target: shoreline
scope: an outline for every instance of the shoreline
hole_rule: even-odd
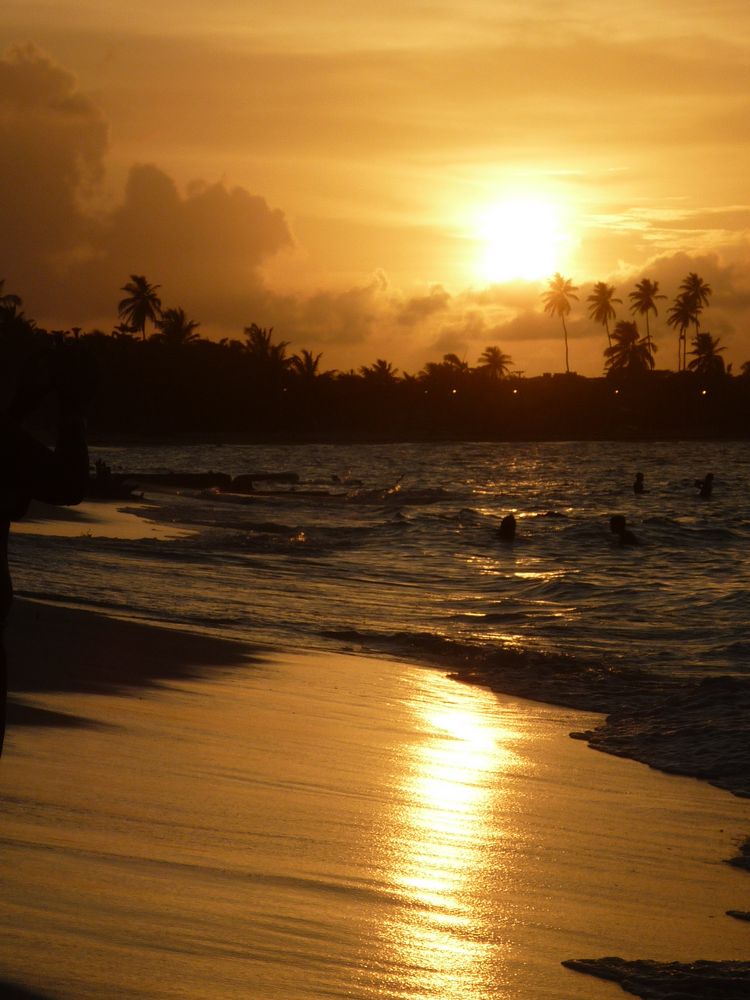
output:
[[[528,699],[604,714],[604,719],[596,728],[571,732],[570,738],[583,741],[594,750],[642,763],[664,773],[701,780],[743,799],[750,798],[750,678],[722,675],[696,679],[626,670],[592,662],[583,675],[561,657],[537,655],[534,673],[529,676],[527,659],[510,652],[500,652],[482,664],[465,665],[451,671],[450,676],[463,683],[479,685],[499,694],[514,694]],[[727,863],[750,872],[750,834]],[[750,912],[738,911],[731,914],[737,919],[750,920]]]
[[[445,664],[432,664],[453,679],[494,692],[605,715],[600,726],[570,735],[607,754],[640,761],[667,773],[699,778],[741,797],[749,797],[748,741],[738,727],[727,732],[728,718],[747,723],[750,685],[739,679],[721,677],[702,682],[682,682],[604,670],[590,674],[585,689],[576,690],[565,662],[541,657],[532,679],[511,656],[506,662],[448,670]],[[164,685],[221,676],[239,665],[260,666],[280,651],[197,634],[19,598],[14,608],[9,637],[10,687],[22,700],[12,700],[8,712],[10,725],[95,728],[101,724],[85,717],[60,713],[25,703],[22,696],[50,692],[137,696],[138,689],[157,690]],[[730,990],[750,987],[750,963],[721,962],[685,964],[586,958],[565,960],[567,968],[616,982],[640,996],[665,997],[676,981],[719,983],[725,997],[743,996]],[[750,838],[731,864],[750,870]],[[55,658],[66,645],[77,655],[62,658],[64,670],[54,668]]]
[[[738,432],[724,435],[675,433],[671,435],[623,434],[617,437],[607,434],[579,437],[567,435],[553,436],[525,435],[500,435],[482,436],[462,434],[394,434],[371,432],[285,432],[220,432],[192,431],[165,433],[151,435],[109,432],[99,432],[93,427],[88,445],[93,448],[156,447],[184,447],[197,445],[232,446],[282,446],[303,447],[313,445],[328,445],[447,444],[505,443],[509,444],[576,443],[590,442],[607,443],[647,443],[712,442],[721,443],[750,441],[750,434]]]

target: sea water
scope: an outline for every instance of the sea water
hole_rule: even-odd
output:
[[[87,524],[83,510],[79,532],[35,533],[33,524],[12,539],[11,564],[17,593],[287,648],[376,650],[428,660],[437,653],[463,657],[506,646],[518,651],[543,651],[655,670],[708,673],[747,672],[750,640],[747,610],[750,591],[750,450],[745,442],[668,442],[450,443],[181,446],[177,447],[96,447],[91,453],[125,474],[212,471],[230,474],[295,473],[296,484],[258,480],[251,495],[194,489],[144,489],[143,503],[120,502],[142,520],[142,537],[116,538]],[[623,548],[609,530],[609,517],[622,513],[641,544]],[[496,535],[502,517],[512,511],[518,524],[516,542],[505,544]],[[711,471],[715,477],[712,498],[700,500],[695,482]],[[644,474],[647,493],[637,496],[632,487],[636,471]]]

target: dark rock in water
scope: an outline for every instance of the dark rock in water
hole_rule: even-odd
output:
[[[699,961],[692,963],[663,963],[648,961],[628,961],[614,957],[596,959],[570,960],[561,963],[567,968],[603,979],[619,983],[623,990],[646,1000],[750,1000],[750,962],[721,962]]]

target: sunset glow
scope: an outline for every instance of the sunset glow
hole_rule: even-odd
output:
[[[112,329],[119,290],[133,272],[158,285],[166,306],[183,309],[207,340],[237,339],[250,322],[273,330],[292,352],[323,353],[322,366],[346,372],[381,358],[410,373],[449,352],[472,363],[493,343],[529,376],[562,370],[561,332],[544,312],[539,286],[557,271],[580,289],[579,304],[568,317],[570,366],[581,375],[599,376],[604,368],[602,330],[584,305],[596,282],[611,284],[624,306],[613,321],[629,318],[628,295],[641,280],[655,281],[667,298],[651,326],[661,364],[677,350],[665,316],[687,273],[699,273],[715,293],[700,326],[720,337],[724,360],[737,372],[750,357],[750,216],[746,180],[750,159],[744,129],[750,10],[720,2],[710,6],[636,3],[623,26],[621,13],[575,0],[562,12],[472,0],[460,6],[350,5],[254,4],[252,19],[240,0],[135,6],[127,19],[117,5],[7,0],[0,13],[3,46],[0,50],[0,188],[10,194],[0,209],[5,251],[0,253],[0,279],[45,328]]]
[[[492,283],[520,279],[534,281],[550,275],[559,269],[567,242],[562,226],[560,209],[550,203],[526,197],[505,200],[489,207],[481,213],[478,224],[478,233],[483,242],[478,271],[481,278]]]

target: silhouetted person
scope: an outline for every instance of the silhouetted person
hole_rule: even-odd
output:
[[[10,522],[23,517],[32,499],[52,504],[71,505],[79,503],[83,498],[88,477],[88,457],[85,433],[85,408],[91,396],[94,375],[78,347],[60,345],[47,360],[48,366],[34,365],[34,385],[27,380],[13,389],[10,403],[0,417],[0,752],[4,740],[7,693],[7,674],[4,648],[1,639],[13,595],[7,555]],[[49,392],[57,395],[57,442],[54,450],[48,448],[31,435],[23,426],[23,420]],[[7,364],[0,369],[5,377],[9,370]]]
[[[516,531],[516,520],[513,514],[507,514],[502,520],[498,532],[498,536],[502,541],[511,542],[515,539]]]
[[[110,484],[112,480],[112,471],[110,466],[103,460],[99,457],[94,464],[95,474],[97,483],[104,485]]]
[[[637,472],[633,486],[633,490],[636,495],[640,495],[646,492],[645,487],[644,480],[644,476],[642,472]]]
[[[626,527],[626,518],[622,515],[613,515],[610,519],[610,530],[618,539],[621,546],[634,546],[639,544],[637,537]]]
[[[694,484],[699,490],[698,496],[701,498],[706,499],[710,498],[712,494],[713,482],[714,477],[712,473],[709,473],[702,479],[695,480]]]

